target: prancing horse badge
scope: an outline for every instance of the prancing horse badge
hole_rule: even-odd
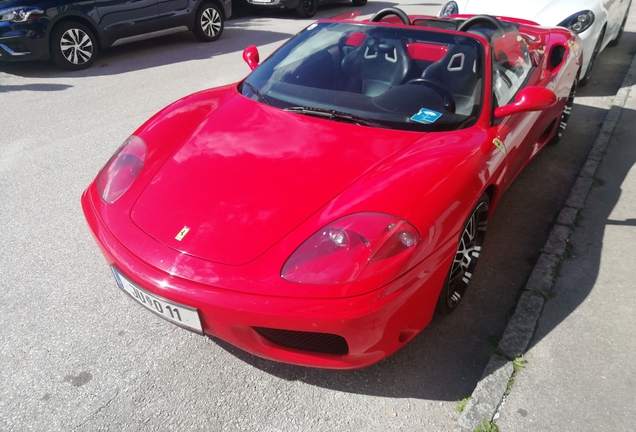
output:
[[[181,241],[190,230],[190,228],[186,226],[184,226],[181,230],[175,237],[176,240]]]
[[[507,152],[505,145],[499,138],[495,138],[493,141],[493,143],[505,156]]]

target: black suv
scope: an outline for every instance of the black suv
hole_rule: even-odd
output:
[[[99,50],[124,43],[183,30],[192,30],[197,38],[207,42],[217,40],[222,34],[225,20],[232,15],[232,0],[0,0],[0,61],[31,60],[45,60],[51,58],[60,67],[71,70],[87,69],[95,60]]]

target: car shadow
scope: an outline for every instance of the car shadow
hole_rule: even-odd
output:
[[[598,282],[602,256],[604,255],[606,273],[609,259],[614,263],[610,267],[618,269],[618,279],[621,274],[628,275],[631,258],[625,254],[617,256],[619,249],[615,243],[606,244],[605,239],[611,229],[615,240],[617,226],[636,227],[636,218],[617,219],[612,214],[619,201],[633,201],[633,196],[623,197],[622,186],[629,174],[634,178],[633,170],[636,163],[636,148],[633,144],[633,127],[620,125],[636,125],[636,111],[631,109],[623,109],[617,125],[612,134],[608,147],[604,153],[602,165],[596,172],[591,190],[587,197],[584,210],[580,212],[568,244],[568,254],[561,264],[561,270],[554,287],[555,298],[547,301],[556,303],[559,308],[551,308],[549,318],[542,320],[530,345],[535,346],[585,301]],[[629,188],[633,190],[633,182]]]
[[[502,198],[490,222],[484,248],[468,294],[456,312],[446,317],[436,317],[428,327],[401,350],[379,363],[363,369],[348,371],[321,370],[282,364],[258,358],[222,341],[216,341],[222,348],[255,367],[280,378],[345,392],[391,397],[436,400],[458,400],[471,395],[499,341],[553,226],[571,191],[608,111],[607,106],[594,106],[587,97],[616,95],[631,63],[636,43],[635,34],[626,32],[621,44],[600,56],[590,83],[579,92],[572,111],[572,119],[561,142],[545,147],[518,177]],[[578,288],[560,314],[559,319],[544,328],[544,333],[535,336],[533,345],[570,315],[586,298],[593,288],[599,264],[604,223],[594,227],[596,235],[590,241],[599,247],[590,251],[586,280],[577,283]],[[605,215],[609,215],[620,194],[620,188],[606,191],[613,198],[606,201]],[[622,161],[619,177],[623,179],[636,159],[633,154]],[[636,122],[636,112],[624,110],[620,121]],[[619,222],[607,221],[607,224],[634,224],[630,220]],[[594,80],[595,76],[606,76],[602,83]]]
[[[526,352],[538,345],[555,330],[564,324],[575,311],[590,299],[593,303],[586,306],[589,314],[592,307],[605,308],[600,311],[602,317],[607,308],[596,294],[596,300],[589,298],[595,289],[607,290],[608,277],[618,280],[629,280],[630,269],[625,269],[632,263],[628,252],[621,252],[617,242],[616,227],[636,227],[636,218],[616,219],[613,214],[621,199],[623,203],[633,201],[633,195],[623,196],[623,186],[629,175],[633,179],[636,162],[636,148],[633,144],[633,130],[628,127],[621,129],[620,124],[629,125],[636,124],[636,111],[631,109],[623,109],[618,121],[618,125],[611,134],[610,142],[603,153],[602,161],[594,176],[594,181],[585,201],[584,209],[580,211],[570,235],[566,253],[560,263],[559,272],[552,285],[552,295],[547,299],[533,335]],[[585,338],[586,334],[576,334],[581,330],[576,327],[577,319],[573,319],[575,327],[566,329],[570,338]],[[606,319],[618,328],[624,323],[625,316],[619,318],[620,322],[614,322],[611,315]],[[600,279],[602,258],[605,263],[605,277]],[[624,269],[611,276],[606,275],[613,269]],[[633,180],[628,187],[633,190]],[[587,106],[588,111],[595,109]]]
[[[23,85],[0,85],[0,93],[4,92],[27,91],[35,92],[50,91],[60,91],[65,90],[74,86],[69,85],[56,84],[27,84]]]
[[[585,136],[596,136],[599,127],[596,121],[582,121],[589,126],[568,130],[560,144],[546,147],[516,180],[502,199],[490,223],[483,251],[466,298],[454,313],[445,317],[435,317],[430,325],[403,348],[383,361],[366,368],[347,371],[317,369],[284,364],[259,358],[216,338],[212,338],[219,346],[241,360],[269,374],[288,381],[299,381],[316,386],[344,392],[395,398],[416,398],[432,400],[458,400],[471,395],[497,345],[524,287],[563,205],[590,150],[592,143],[586,148],[580,148]],[[578,283],[577,294],[561,312],[560,318],[545,334],[565,319],[582,303],[593,288],[594,277],[597,273],[601,250],[600,246],[591,252],[590,260],[596,264],[587,269],[587,282]],[[607,110],[575,104],[572,113],[581,119],[604,118]],[[636,150],[622,162],[620,177],[624,177],[636,160]],[[612,199],[603,211],[608,215],[620,194],[620,190],[607,190]],[[601,246],[604,224],[594,228],[597,235],[590,241]],[[636,112],[631,111],[622,118],[636,122]],[[635,225],[634,219],[619,223]]]
[[[607,46],[599,55],[592,72],[589,83],[584,87],[580,87],[577,92],[577,96],[592,97],[613,97],[616,93],[617,88],[614,84],[622,82],[625,72],[620,66],[626,62],[630,62],[636,51],[636,33],[625,31],[618,45],[614,47]]]

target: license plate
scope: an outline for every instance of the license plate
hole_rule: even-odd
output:
[[[141,288],[132,282],[117,269],[113,265],[112,269],[116,280],[119,287],[133,298],[137,302],[152,312],[173,323],[199,333],[203,333],[202,325],[200,319],[197,309],[173,302],[151,293]]]

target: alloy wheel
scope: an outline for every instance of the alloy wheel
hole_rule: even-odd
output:
[[[200,20],[200,26],[205,35],[211,38],[215,37],[221,30],[222,24],[221,16],[217,10],[213,8],[207,8],[202,12]]]
[[[446,300],[448,308],[452,309],[457,306],[465,292],[481,252],[483,242],[487,226],[489,205],[487,201],[481,201],[474,210],[465,225],[459,241],[459,245],[452,263],[448,278],[448,284],[446,294]]]
[[[571,112],[573,106],[574,100],[576,93],[576,82],[572,88],[569,95],[566,103],[561,114],[558,127],[555,136],[551,139],[550,144],[555,144],[560,141],[565,131]]]
[[[60,50],[65,59],[70,63],[74,65],[80,65],[89,61],[92,57],[94,53],[94,47],[90,36],[82,30],[78,28],[71,28],[62,34],[60,41]]]

